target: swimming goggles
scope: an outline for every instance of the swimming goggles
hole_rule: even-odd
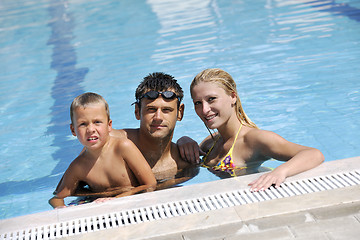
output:
[[[179,100],[179,104],[181,101],[181,97],[177,96],[176,93],[175,93],[171,91],[166,91],[162,92],[156,91],[148,91],[150,92],[146,92],[143,96],[139,97],[136,101],[137,103],[141,103],[140,102],[142,98],[147,98],[153,100],[158,98],[160,94],[164,99],[172,99],[177,98]]]

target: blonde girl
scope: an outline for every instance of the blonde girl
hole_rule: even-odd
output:
[[[244,112],[237,91],[235,82],[230,74],[220,69],[206,69],[196,75],[190,86],[191,95],[197,115],[198,115],[208,129],[217,129],[216,134],[211,134],[200,143],[200,152],[206,152],[201,164],[215,173],[223,173],[233,176],[251,172],[250,169],[258,169],[264,161],[272,158],[285,162],[273,170],[262,175],[261,177],[249,184],[254,191],[266,189],[272,185],[278,186],[288,177],[315,167],[324,161],[324,155],[317,149],[300,145],[290,142],[273,132],[259,129]]]

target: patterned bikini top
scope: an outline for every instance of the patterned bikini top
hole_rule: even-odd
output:
[[[239,133],[242,127],[242,123],[237,133],[232,146],[229,151],[224,158],[220,161],[219,161],[217,165],[210,167],[212,166],[207,166],[205,163],[206,159],[210,153],[213,149],[220,137],[220,134],[218,137],[215,141],[214,143],[207,153],[202,159],[201,164],[202,167],[210,168],[213,170],[217,171],[221,171],[228,172],[232,177],[236,176],[236,170],[246,169],[246,167],[236,167],[233,162],[233,158],[232,155],[235,144]]]

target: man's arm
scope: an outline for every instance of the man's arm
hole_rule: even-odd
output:
[[[200,156],[206,155],[205,154],[201,149],[195,140],[187,136],[184,136],[178,139],[176,144],[178,148],[180,155],[182,159],[193,164],[199,164],[200,160]]]

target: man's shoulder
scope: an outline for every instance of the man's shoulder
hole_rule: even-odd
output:
[[[127,134],[125,130],[123,129],[112,129],[110,133],[110,136],[114,137],[123,138],[127,138]]]

